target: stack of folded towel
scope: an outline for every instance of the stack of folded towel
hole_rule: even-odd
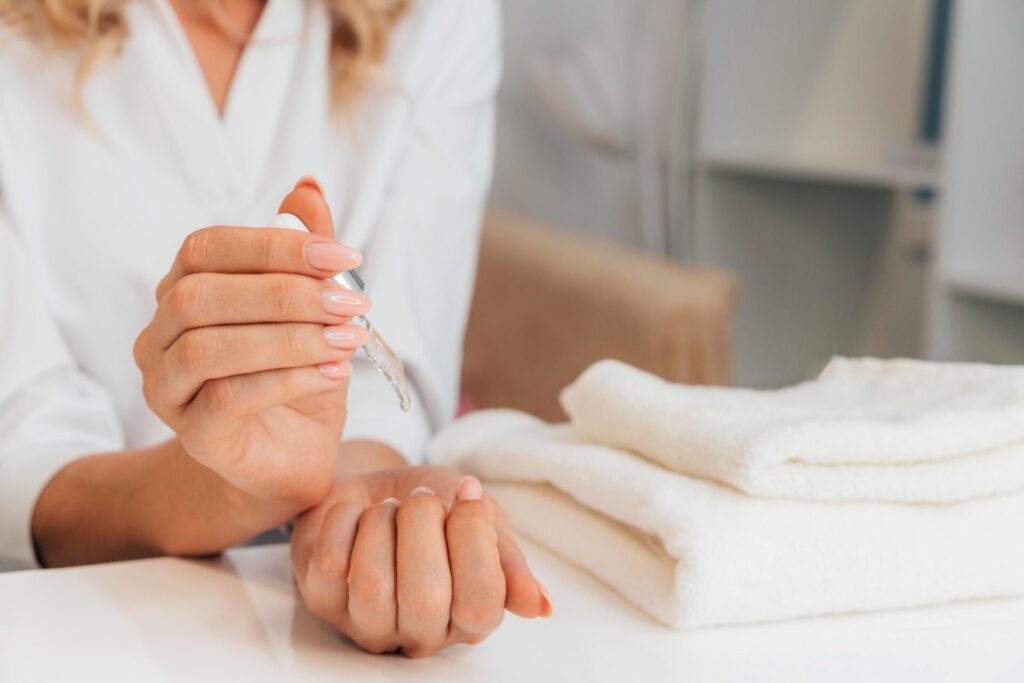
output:
[[[465,469],[485,479],[520,531],[597,576],[663,623],[681,628],[933,604],[965,599],[1024,594],[1024,368],[921,362],[835,359],[817,380],[775,392],[675,385],[618,362],[604,361],[589,368],[561,397],[571,424],[551,425],[514,411],[485,411],[469,415],[442,432],[432,444],[431,459]]]

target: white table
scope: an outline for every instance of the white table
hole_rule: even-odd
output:
[[[1024,681],[1024,600],[1001,600],[929,609],[677,633],[661,627],[582,572],[525,543],[534,567],[552,592],[557,614],[550,620],[527,621],[509,616],[499,631],[479,647],[454,647],[434,657],[415,661],[396,656],[373,656],[360,652],[309,615],[297,600],[284,545],[233,550],[217,561],[150,560],[55,571],[0,574],[0,681],[133,681],[245,681],[442,681],[446,683],[509,681],[865,681]]]

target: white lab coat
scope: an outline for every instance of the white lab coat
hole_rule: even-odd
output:
[[[148,446],[170,437],[170,431],[148,410],[141,393],[141,377],[132,360],[132,343],[155,311],[154,291],[187,233],[210,224],[268,225],[282,197],[303,174],[316,175],[327,188],[339,239],[365,252],[362,274],[374,304],[371,319],[405,361],[414,389],[414,410],[402,414],[389,387],[360,356],[351,385],[345,438],[370,438],[389,443],[413,461],[421,459],[425,440],[455,413],[463,331],[474,279],[479,227],[492,165],[494,97],[500,73],[499,14],[496,0],[417,0],[395,34],[382,81],[346,119],[331,118],[328,111],[328,13],[318,0],[269,0],[236,74],[222,119],[217,113],[189,43],[166,0],[135,0],[127,9],[131,35],[120,57],[91,77],[83,92],[92,127],[70,107],[72,58],[43,58],[33,46],[7,38],[0,54],[0,568],[33,566],[30,517],[38,493],[61,466],[85,454]]]

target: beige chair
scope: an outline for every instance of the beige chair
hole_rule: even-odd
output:
[[[730,328],[738,286],[729,274],[710,268],[681,266],[606,242],[551,229],[507,214],[490,214],[484,228],[476,289],[466,335],[462,382],[464,398],[473,408],[508,407],[523,410],[548,420],[564,420],[557,393],[593,361],[614,357],[674,381],[699,384],[727,384],[731,376]]]

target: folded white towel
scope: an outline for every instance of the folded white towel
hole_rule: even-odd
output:
[[[974,598],[1024,593],[1024,493],[945,505],[878,503],[817,503],[751,497],[722,486],[667,471],[635,455],[582,442],[570,427],[548,425],[513,411],[485,411],[462,418],[437,436],[431,447],[431,459],[468,470],[486,480],[485,489],[495,493],[520,531],[594,574],[661,622],[677,628],[786,619],[804,616],[924,605]]]
[[[562,393],[562,403],[575,428],[590,441],[634,451],[679,472],[724,483],[753,495],[810,500],[948,502],[1024,490],[1024,368],[975,364],[943,364],[909,360],[841,359],[834,359],[818,379],[778,391],[762,391],[672,384],[617,361],[602,361],[590,367]]]

